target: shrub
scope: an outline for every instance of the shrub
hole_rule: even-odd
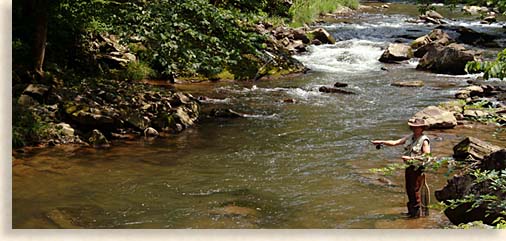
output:
[[[155,73],[156,72],[152,69],[151,69],[149,65],[143,62],[131,61],[128,65],[124,73],[123,79],[134,80],[141,80],[146,79],[152,77],[154,77]]]

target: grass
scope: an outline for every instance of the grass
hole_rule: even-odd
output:
[[[151,69],[148,64],[142,62],[138,62],[134,61],[129,63],[125,72],[124,73],[126,79],[135,80],[141,80],[152,77],[156,73]]]
[[[326,13],[330,13],[342,7],[349,7],[353,9],[357,8],[359,4],[358,0],[314,0],[310,1],[306,0],[294,0],[290,12],[293,17],[290,26],[295,27],[303,26],[306,22],[306,24],[311,23],[317,18],[319,14]]]

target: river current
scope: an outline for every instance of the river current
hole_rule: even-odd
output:
[[[409,133],[406,122],[413,114],[427,106],[450,100],[457,89],[478,76],[455,76],[432,74],[415,70],[417,59],[399,65],[379,63],[378,59],[388,43],[396,41],[408,43],[415,37],[426,34],[436,26],[406,23],[410,15],[362,13],[351,20],[321,25],[339,40],[335,45],[310,46],[309,52],[296,57],[312,70],[306,75],[273,81],[204,83],[188,85],[176,85],[178,89],[209,97],[202,105],[205,112],[213,108],[228,108],[248,114],[246,118],[217,120],[205,117],[195,126],[178,135],[157,139],[114,142],[111,148],[101,149],[65,147],[44,148],[17,154],[13,167],[13,228],[307,228],[441,228],[450,225],[445,216],[435,209],[430,216],[415,220],[404,220],[399,213],[405,212],[406,199],[404,192],[402,170],[385,178],[368,170],[399,161],[401,148],[385,148],[378,151],[368,142],[373,139],[399,138]],[[502,134],[494,135],[495,126],[469,125],[455,130],[429,131],[435,156],[450,156],[453,145],[468,134],[493,143],[504,143],[506,136]],[[348,83],[347,89],[357,95],[328,94],[317,91],[320,86],[331,86],[336,82]],[[480,25],[477,20],[460,20],[449,23],[489,31],[499,31],[500,25]],[[447,180],[441,173],[428,173],[431,190],[441,189]],[[422,88],[403,88],[391,86],[394,81],[424,80],[425,84]],[[293,99],[296,103],[286,103],[284,99]]]

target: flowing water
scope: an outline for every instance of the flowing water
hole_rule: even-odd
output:
[[[71,146],[38,149],[24,153],[16,153],[13,165],[13,228],[20,228],[274,228],[441,228],[450,224],[445,216],[434,209],[430,216],[415,220],[402,219],[400,213],[405,211],[406,198],[403,189],[403,172],[399,171],[387,180],[368,170],[398,161],[402,148],[385,148],[377,151],[368,140],[398,138],[410,132],[405,121],[423,107],[451,99],[457,88],[477,76],[448,76],[415,71],[416,60],[401,65],[386,65],[376,61],[388,43],[397,40],[409,42],[405,35],[422,36],[435,26],[405,23],[406,15],[387,15],[368,13],[353,17],[353,23],[336,23],[324,25],[339,41],[334,45],[311,46],[309,53],[296,57],[313,70],[306,75],[282,80],[236,83],[225,82],[178,85],[179,89],[210,97],[203,105],[204,110],[223,107],[249,114],[247,118],[216,120],[204,117],[198,125],[178,135],[160,139],[116,142],[109,149],[75,148]],[[452,130],[428,131],[436,156],[451,156],[451,147],[465,135],[472,135],[503,146],[506,139],[504,132],[494,135],[495,126],[470,125]],[[324,94],[317,91],[320,86],[331,86],[336,82],[343,82],[357,95]],[[390,86],[393,81],[424,80],[426,86],[419,88],[402,88]],[[428,173],[432,191],[441,188],[447,182],[442,173]],[[468,20],[451,23],[461,25],[483,27],[491,31],[500,31],[499,25],[485,26]],[[285,103],[284,99],[293,99],[297,103]]]

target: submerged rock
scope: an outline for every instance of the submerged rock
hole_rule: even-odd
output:
[[[349,85],[346,83],[336,82],[334,85],[334,87],[338,88],[342,87],[346,87]]]
[[[356,94],[353,92],[344,90],[332,87],[329,87],[323,86],[319,88],[320,93],[321,92],[328,93],[336,93],[350,95]]]
[[[59,228],[66,229],[74,229],[83,228],[73,223],[75,222],[73,217],[65,211],[57,209],[55,209],[46,213],[45,216],[48,219],[53,223]]]
[[[213,109],[210,114],[211,116],[221,118],[237,118],[244,117],[244,114],[236,112],[236,111],[229,109]]]
[[[399,82],[395,82],[391,84],[392,86],[403,87],[422,87],[424,86],[424,82],[422,81],[401,81]]]
[[[215,209],[210,212],[210,214],[214,215],[231,216],[245,216],[243,217],[250,216],[255,217],[259,215],[258,211],[252,208],[233,205],[227,205],[227,206],[220,208]]]

